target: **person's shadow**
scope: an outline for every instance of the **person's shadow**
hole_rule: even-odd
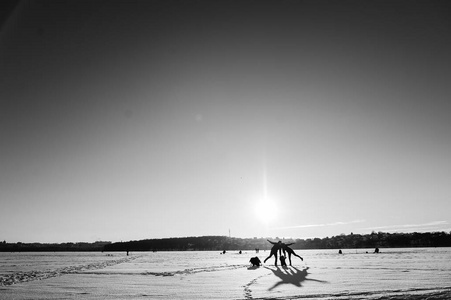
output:
[[[268,269],[272,271],[275,275],[281,279],[281,280],[268,289],[270,291],[282,284],[292,284],[300,288],[302,285],[301,283],[306,280],[314,281],[323,283],[327,283],[327,281],[323,281],[315,279],[305,278],[310,274],[306,271],[309,269],[308,267],[302,270],[300,270],[294,267],[286,267],[282,268],[278,267],[275,269],[264,266]]]

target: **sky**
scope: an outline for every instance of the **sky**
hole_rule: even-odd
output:
[[[311,238],[353,233],[451,231],[451,18],[451,4],[446,1],[189,1],[20,1],[10,13],[2,15],[0,41],[0,239],[9,242],[66,242],[123,241],[155,238],[218,235],[238,237]]]

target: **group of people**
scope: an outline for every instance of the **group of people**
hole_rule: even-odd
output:
[[[275,257],[275,266],[277,266],[277,257],[279,252],[279,258],[282,266],[286,266],[286,261],[285,263],[287,252],[290,266],[292,265],[291,258],[292,255],[299,257],[303,262],[303,258],[295,253],[293,249],[288,246],[290,246],[294,244],[295,243],[290,243],[286,244],[279,241],[277,243],[269,240],[266,240],[273,245],[270,254],[264,261],[265,262],[270,258],[273,256]],[[282,254],[283,251],[283,256]]]
[[[277,258],[279,253],[279,256],[280,262],[282,266],[286,266],[286,262],[287,252],[290,265],[291,267],[292,263],[291,260],[291,256],[293,255],[299,257],[303,262],[303,258],[295,253],[293,249],[288,246],[290,246],[294,244],[294,243],[285,244],[280,241],[276,242],[272,242],[268,240],[273,246],[271,249],[270,255],[264,260],[265,264],[267,260],[273,256],[275,257],[275,266],[277,266]],[[251,262],[253,266],[258,266],[262,263],[261,262],[258,258],[259,257],[254,257],[249,261]],[[283,256],[282,254],[283,251]]]
[[[273,242],[269,240],[266,240],[274,246],[271,248],[270,255],[263,261],[265,262],[273,256],[275,257],[275,266],[277,266],[277,262],[278,256],[279,254],[279,259],[282,266],[287,266],[286,264],[287,252],[288,254],[288,258],[290,266],[292,265],[291,256],[293,255],[300,258],[303,262],[303,258],[295,253],[293,249],[288,246],[290,246],[294,244],[295,243],[290,243],[286,244],[280,241],[276,242]],[[262,263],[261,262],[258,257],[254,257],[249,261],[251,262],[253,266],[258,266]],[[282,254],[283,251],[283,256]]]

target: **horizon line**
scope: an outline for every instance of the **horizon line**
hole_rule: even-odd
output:
[[[89,244],[102,243],[123,243],[136,241],[149,240],[177,239],[190,238],[213,237],[223,237],[233,239],[268,239],[291,240],[298,240],[313,239],[317,238],[322,239],[329,238],[329,236],[319,237],[280,237],[276,236],[256,237],[243,237],[223,235],[201,235],[197,236],[193,235],[191,236],[174,236],[170,237],[150,238],[145,238],[141,239],[113,241],[111,240],[99,240],[91,242],[87,241],[80,241],[50,242],[41,242],[37,241],[31,242],[23,242],[19,241],[15,242],[0,241],[0,243],[13,244],[19,244],[17,243],[26,244],[64,244],[68,243],[77,244],[85,243]],[[375,230],[369,233],[355,233],[351,232],[347,234],[343,233],[330,236],[332,237],[346,235],[369,235],[380,232],[390,234],[396,233],[401,234],[424,233],[438,233],[443,232],[451,235],[451,227],[445,229],[422,231],[409,231],[401,232],[393,229],[393,230],[375,232]]]

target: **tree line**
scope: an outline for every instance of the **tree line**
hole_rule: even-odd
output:
[[[410,233],[395,233],[373,232],[370,234],[343,234],[336,236],[321,238],[305,239],[263,238],[238,238],[223,236],[211,236],[149,239],[114,243],[105,241],[99,241],[92,243],[64,243],[56,244],[34,243],[8,243],[4,240],[0,245],[0,252],[16,252],[39,251],[43,252],[56,251],[165,251],[194,251],[253,250],[257,249],[264,250],[269,250],[272,245],[267,242],[267,239],[275,241],[281,240],[286,243],[295,243],[292,247],[295,249],[338,249],[371,248],[428,247],[451,247],[451,233],[442,232]]]
[[[102,251],[103,251],[105,246],[112,243],[108,241],[99,241],[92,243],[83,242],[75,243],[70,242],[66,243],[24,243],[20,242],[14,243],[8,243],[4,240],[0,245],[0,252],[65,252],[63,251],[72,252]]]

